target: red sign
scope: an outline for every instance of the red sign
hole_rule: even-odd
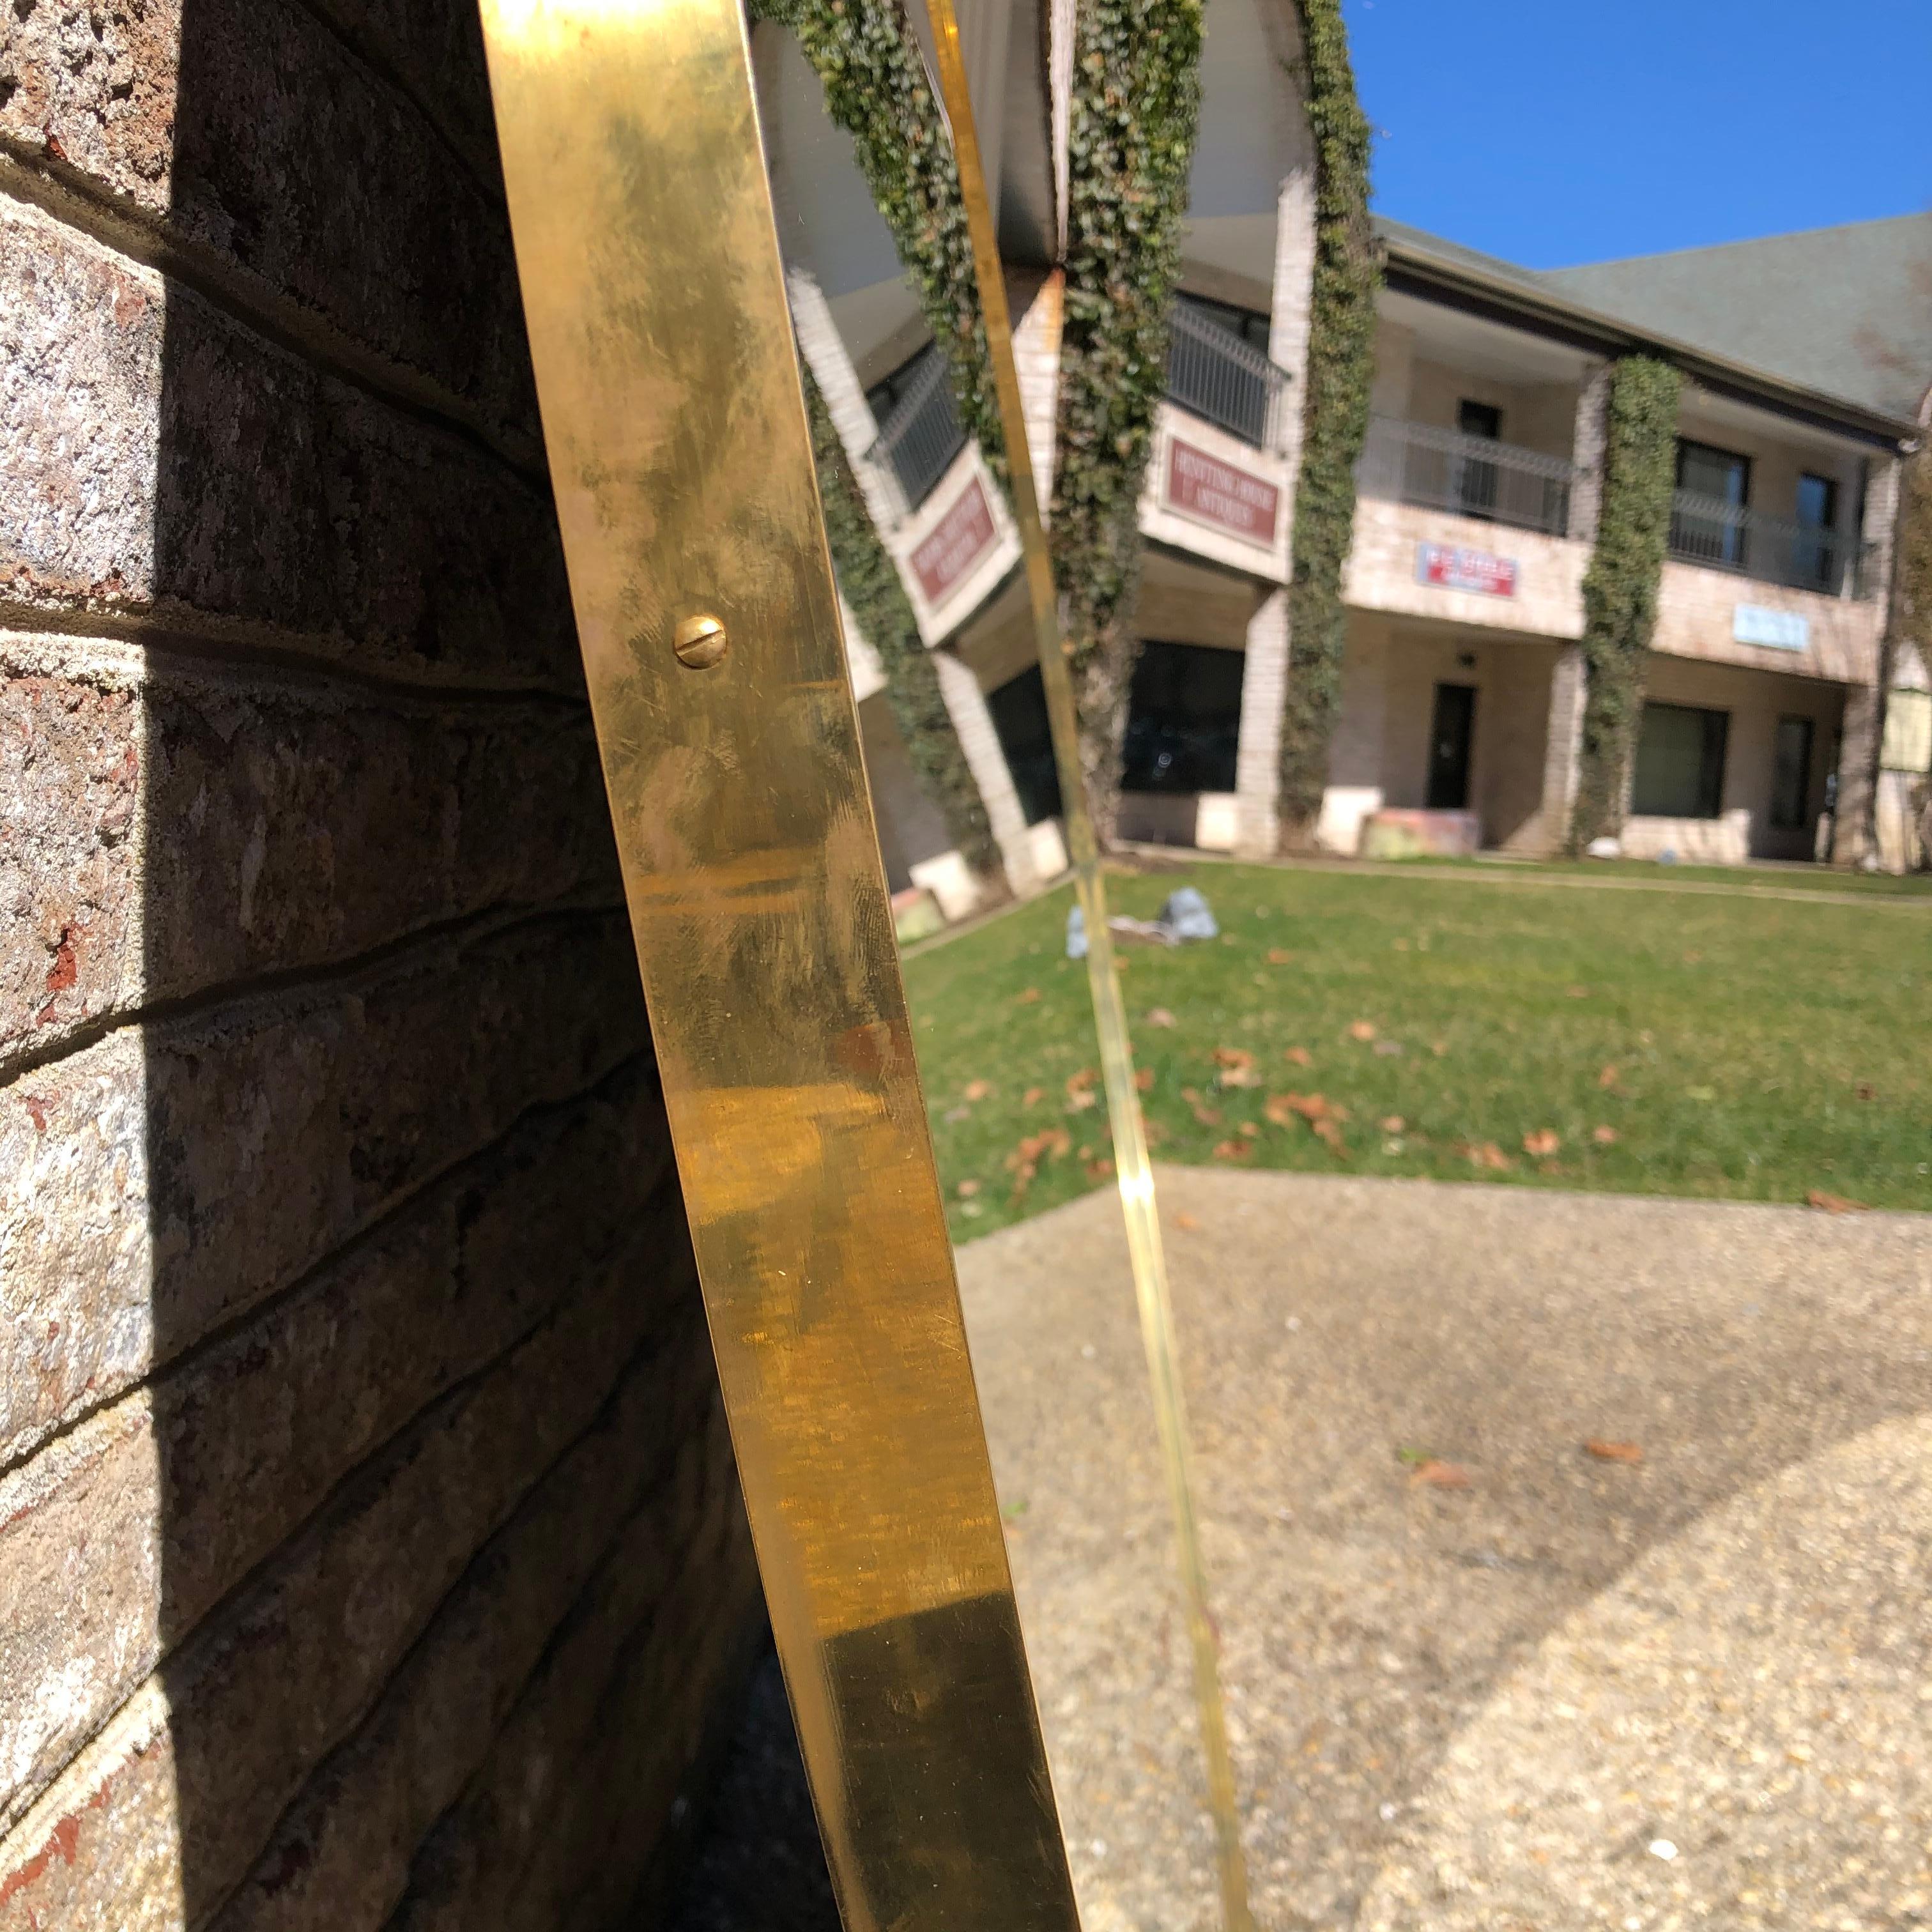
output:
[[[1417,578],[1419,582],[1436,586],[1512,598],[1516,595],[1518,566],[1516,560],[1469,548],[1423,542],[1418,546]]]
[[[991,546],[995,535],[988,505],[977,474],[912,554],[913,565],[928,603],[939,604]]]
[[[1166,502],[1175,512],[1228,530],[1240,538],[1265,546],[1274,542],[1280,499],[1279,488],[1264,478],[1237,468],[1177,439],[1171,442],[1166,483]]]

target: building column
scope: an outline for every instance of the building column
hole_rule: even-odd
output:
[[[1578,473],[1572,485],[1568,536],[1585,544],[1594,544],[1600,510],[1604,465],[1607,434],[1607,409],[1612,367],[1606,362],[1596,368],[1580,389],[1574,420],[1572,460]]]
[[[1552,675],[1540,816],[1541,848],[1550,852],[1561,852],[1568,839],[1579,780],[1587,682],[1584,654],[1580,644],[1562,646]]]
[[[1277,844],[1280,743],[1287,685],[1288,652],[1288,596],[1285,589],[1275,589],[1267,596],[1247,626],[1238,730],[1236,775],[1237,820],[1234,853],[1244,858],[1274,856]]]
[[[1288,497],[1292,500],[1298,470],[1302,439],[1302,409],[1311,320],[1316,230],[1314,172],[1312,164],[1305,163],[1292,170],[1282,182],[1278,196],[1268,350],[1269,358],[1294,379],[1277,433],[1288,470]]]
[[[1034,861],[1032,837],[986,698],[974,673],[954,652],[941,646],[931,652],[941,694],[963,753],[986,807],[992,834],[1000,848],[1010,886],[1017,896],[1028,897],[1038,892],[1045,884]]]
[[[850,463],[872,520],[883,542],[900,520],[903,512],[896,488],[866,454],[878,439],[878,428],[856,370],[819,284],[808,272],[794,267],[787,270],[787,284],[794,326],[802,355],[816,382]]]

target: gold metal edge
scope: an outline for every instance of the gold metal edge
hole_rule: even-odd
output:
[[[1234,1780],[1220,1681],[1218,1649],[1196,1518],[1192,1454],[1154,1183],[1132,1060],[1131,1041],[1108,922],[1106,897],[1080,763],[1076,712],[1045,529],[1038,506],[1004,282],[952,0],[926,0],[934,32],[940,92],[951,130],[1009,461],[1012,506],[1020,538],[1061,794],[1063,820],[1088,941],[1088,976],[1139,1320],[1176,1533],[1178,1558],[1186,1615],[1224,1925],[1228,1932],[1249,1932],[1252,1926]]]
[[[1078,1923],[1013,1603],[857,736],[756,118],[743,22],[733,0],[482,0],[493,94],[543,423],[594,718],[700,1275],[760,1566],[842,1916],[853,1932],[1074,1932]]]

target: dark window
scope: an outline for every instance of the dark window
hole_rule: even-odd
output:
[[[1808,824],[1814,726],[1810,718],[1785,716],[1778,720],[1774,740],[1774,768],[1769,820],[1773,826],[1784,829],[1802,828]]]
[[[1794,545],[1794,576],[1799,584],[1834,590],[1838,499],[1837,481],[1806,472],[1799,476],[1796,494],[1796,520],[1801,529]]]
[[[1268,352],[1271,320],[1268,314],[1188,294],[1178,296],[1176,300],[1184,303],[1264,355]]]
[[[1137,792],[1191,794],[1234,790],[1244,657],[1241,651],[1150,640],[1144,644],[1132,681],[1124,750],[1124,788]]]
[[[1676,488],[1701,500],[1695,505],[1674,508],[1670,545],[1674,551],[1691,560],[1743,569],[1748,562],[1748,540],[1744,516],[1749,502],[1750,459],[1744,455],[1691,440],[1679,438],[1677,448]]]
[[[876,422],[883,424],[938,352],[936,346],[929,343],[890,374],[866,390],[866,397]]]
[[[1468,807],[1476,688],[1466,685],[1441,683],[1435,687],[1425,802],[1430,810],[1465,810]]]
[[[1030,825],[1060,814],[1061,800],[1040,670],[1036,664],[992,692],[988,700],[995,730],[1007,762],[1027,823]]]
[[[1714,818],[1720,814],[1729,713],[1667,704],[1647,704],[1643,706],[1636,759],[1631,809],[1636,815],[1686,818]]]
[[[1462,514],[1479,518],[1492,519],[1496,513],[1500,480],[1497,464],[1483,458],[1460,454],[1454,458],[1454,487],[1458,507]],[[1502,411],[1496,406],[1464,398],[1458,405],[1457,428],[1462,435],[1492,442],[1501,440]]]

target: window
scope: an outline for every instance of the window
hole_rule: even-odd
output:
[[[1810,718],[1786,716],[1779,718],[1775,732],[1773,785],[1770,811],[1770,824],[1779,829],[1798,829],[1808,824],[1814,727]]]
[[[1794,578],[1800,586],[1835,590],[1838,488],[1836,480],[1805,472],[1798,479],[1796,507],[1799,532],[1794,544]]]
[[[1150,640],[1145,644],[1132,678],[1124,748],[1124,789],[1138,792],[1188,794],[1234,790],[1244,655],[1238,650]]]
[[[1672,550],[1692,560],[1743,569],[1748,559],[1744,515],[1749,501],[1750,460],[1746,456],[1690,440],[1678,440],[1676,487],[1696,502],[1679,502],[1674,507],[1670,540]]]
[[[1058,815],[1062,806],[1040,670],[1036,664],[992,692],[987,701],[996,732],[1008,764],[1026,822],[1030,825]]]
[[[1191,294],[1178,295],[1176,298],[1265,356],[1268,352],[1271,324],[1269,315]]]
[[[1462,514],[1482,518],[1494,518],[1498,500],[1499,473],[1497,464],[1484,459],[1466,455],[1455,458],[1455,490],[1458,507]],[[1457,428],[1462,435],[1491,442],[1500,440],[1502,412],[1497,406],[1465,398],[1458,404]]]
[[[935,344],[928,344],[890,374],[866,390],[866,398],[876,422],[882,424],[938,353]]]
[[[1632,810],[1636,815],[1685,818],[1715,818],[1720,813],[1729,713],[1667,704],[1647,704],[1643,706],[1635,763]]]

